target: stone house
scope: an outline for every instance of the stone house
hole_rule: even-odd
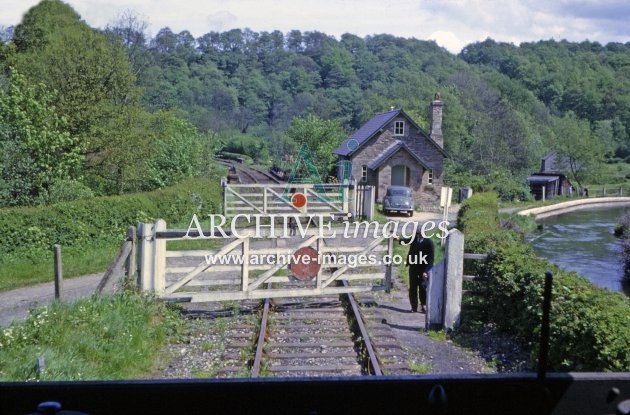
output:
[[[443,148],[442,119],[443,103],[436,93],[436,99],[430,103],[430,133],[425,132],[403,109],[395,109],[375,115],[333,152],[338,155],[338,180],[353,178],[358,182],[376,186],[376,200],[381,201],[386,192],[387,186],[398,185],[411,187],[416,205],[422,209],[430,209],[439,206],[444,167],[444,160],[447,155]]]

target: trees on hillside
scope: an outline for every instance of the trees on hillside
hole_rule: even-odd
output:
[[[298,144],[318,135],[323,123],[332,122],[337,130],[333,140],[360,127],[370,117],[393,106],[403,108],[427,129],[427,105],[437,90],[443,96],[445,146],[451,156],[446,182],[457,183],[477,174],[479,186],[523,187],[526,175],[538,168],[539,156],[559,145],[555,140],[564,122],[575,124],[608,142],[607,156],[627,157],[630,153],[630,81],[627,70],[630,60],[629,45],[545,41],[514,46],[489,40],[467,46],[457,58],[431,42],[380,34],[363,38],[347,33],[338,40],[322,32],[255,32],[247,28],[221,32],[210,31],[196,39],[186,30],[177,33],[164,27],[152,38],[146,38],[144,23],[131,13],[124,14],[102,32],[89,28],[72,8],[59,0],[44,0],[26,14],[22,23],[15,28],[12,44],[0,45],[0,71],[14,65],[30,85],[44,83],[61,124],[58,131],[80,141],[84,160],[83,181],[98,193],[124,192],[158,186],[172,179],[147,173],[146,165],[136,160],[150,160],[151,148],[201,140],[204,148],[246,148],[264,159],[267,150],[277,162],[299,149]],[[311,146],[326,173],[335,157],[329,153],[335,146],[313,141]],[[202,132],[192,134],[189,124],[159,130],[157,120],[167,114],[184,118]],[[174,178],[190,173],[166,168]],[[0,88],[8,86],[7,76],[0,76]],[[574,115],[563,119],[571,110]]]
[[[55,194],[61,185],[75,189],[77,194],[92,194],[86,185],[97,193],[106,194],[149,189],[169,184],[184,177],[198,174],[206,169],[199,157],[207,157],[212,148],[207,135],[200,135],[195,127],[186,121],[147,112],[140,104],[141,91],[136,84],[135,74],[147,70],[147,56],[142,24],[130,18],[122,20],[126,27],[108,28],[105,34],[90,28],[70,6],[58,0],[44,0],[27,12],[22,22],[16,27],[10,44],[0,46],[0,67],[7,82],[0,76],[0,145],[2,149],[0,160],[0,206],[33,204],[66,199],[72,192],[66,192],[59,197],[48,195],[51,188]],[[183,54],[182,63],[190,58],[181,49],[195,41],[192,37],[177,36],[174,51]],[[168,159],[177,159],[177,165],[169,165]]]

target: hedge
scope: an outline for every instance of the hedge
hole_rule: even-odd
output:
[[[69,246],[77,245],[87,242],[97,242],[101,240],[122,240],[128,226],[161,218],[168,222],[185,220],[191,217],[193,213],[214,213],[220,211],[221,189],[218,179],[191,179],[174,186],[150,192],[114,196],[98,197],[40,207],[0,209],[0,228],[4,234],[0,241],[0,253],[7,254],[42,249],[49,249],[54,243]]]
[[[531,247],[515,232],[498,227],[496,211],[492,211],[497,196],[490,194],[479,194],[463,204],[457,223],[466,235],[466,251],[485,252],[491,256],[479,274],[479,282],[475,284],[471,294],[477,297],[475,303],[482,303],[479,316],[486,323],[494,324],[500,331],[515,335],[532,347],[532,363],[536,357],[541,322],[544,273],[549,270],[554,273],[551,322],[550,364],[552,370],[565,371],[630,371],[630,301],[625,295],[594,286],[587,279],[572,272],[562,271],[545,260],[536,257]]]

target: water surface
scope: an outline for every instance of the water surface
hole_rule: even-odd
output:
[[[533,235],[534,239],[530,242],[538,255],[546,258],[563,269],[574,271],[590,280],[594,284],[614,291],[625,291],[622,283],[623,271],[623,264],[621,258],[621,244],[620,239],[614,236],[614,226],[629,207],[609,207],[581,210],[543,219],[538,222],[543,224],[543,230]],[[625,292],[630,295],[630,287],[626,286]]]

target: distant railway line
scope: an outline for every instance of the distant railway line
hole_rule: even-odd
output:
[[[218,163],[228,168],[233,170],[234,174],[238,177],[238,183],[245,184],[263,183],[277,184],[284,183],[269,173],[262,170],[239,163],[221,159],[217,159]]]

